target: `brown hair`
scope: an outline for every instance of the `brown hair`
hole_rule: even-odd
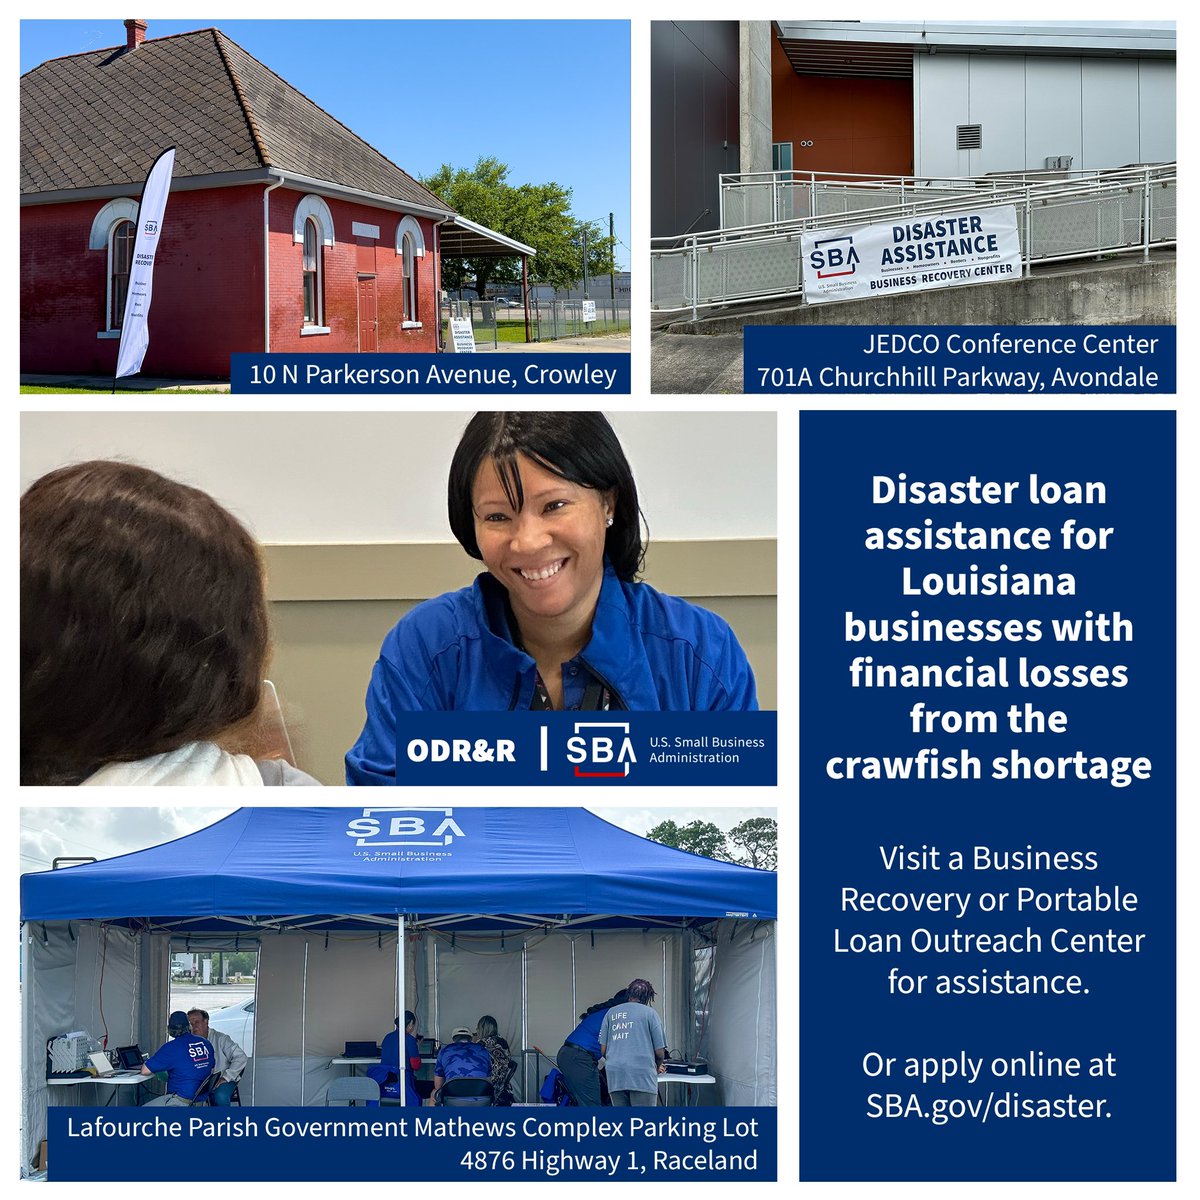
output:
[[[21,782],[33,784],[78,783],[108,762],[132,761],[220,735],[256,712],[271,636],[257,543],[241,523],[207,494],[139,466],[113,461],[91,461],[53,471],[32,484],[21,499]]]

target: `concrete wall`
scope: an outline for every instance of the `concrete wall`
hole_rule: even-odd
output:
[[[669,330],[680,333],[739,334],[746,324],[863,325],[936,325],[959,324],[1008,325],[1114,325],[1175,324],[1176,309],[1176,270],[1173,256],[1144,263],[1138,259],[1081,267],[1065,264],[1035,272],[1032,277],[1010,283],[950,288],[849,302],[807,306],[793,305],[712,318],[695,324],[676,322]]]
[[[741,172],[772,171],[772,49],[776,44],[769,21],[741,21],[739,25],[739,75],[740,85],[739,118],[740,147],[739,168]]]

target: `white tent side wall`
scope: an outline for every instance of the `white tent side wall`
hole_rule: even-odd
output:
[[[46,1133],[46,1109],[50,1091],[45,1078],[47,1038],[83,1029],[100,1041],[107,1035],[107,1050],[136,1043],[149,1051],[165,1042],[169,944],[165,937],[87,922],[27,923],[23,931],[22,1020],[23,1163],[30,1163]],[[108,1094],[103,1085],[83,1084],[55,1089],[55,1102],[88,1104],[103,1103]]]
[[[495,1016],[520,1066],[514,1083],[519,1093],[526,1074],[520,1051],[537,1046],[553,1057],[583,1011],[638,977],[651,980],[671,1051],[696,1054],[692,984],[694,935],[681,929],[649,929],[519,933],[502,938],[474,933],[412,932],[406,938],[406,1007],[416,1011],[422,1033],[445,1039],[456,1025],[473,1026],[484,1012]],[[306,933],[259,934],[255,1054],[241,1086],[242,1103],[264,1105],[323,1104],[326,1086],[347,1068],[330,1066],[349,1040],[383,1040],[397,1015],[396,934]],[[24,928],[22,1059],[25,1163],[31,1161],[46,1130],[45,1046],[47,1038],[79,1028],[108,1039],[109,1049],[136,1042],[151,1053],[165,1041],[172,936],[163,931],[135,933],[99,922],[30,922]],[[776,1101],[775,922],[722,921],[717,923],[701,1048],[719,1082],[696,1097],[703,1104],[774,1105]],[[91,1084],[55,1090],[55,1103],[96,1103]],[[191,948],[233,948],[232,937],[191,936]],[[530,1059],[529,1082],[532,1093],[546,1070]],[[257,939],[241,937],[240,948],[248,949]]]
[[[777,1101],[777,1039],[775,922],[725,921],[719,922],[709,994],[704,1049],[718,1082],[712,1102],[730,1106],[774,1106]]]
[[[327,1058],[342,1055],[346,1040],[380,1040],[394,1028],[396,982],[396,933],[379,935],[329,934],[286,934],[263,937],[260,950],[256,1036],[256,1053],[262,1057],[307,1055]]]

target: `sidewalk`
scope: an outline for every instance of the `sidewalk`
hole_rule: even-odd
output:
[[[226,393],[230,391],[229,380],[183,380],[144,376],[126,378],[118,382],[116,394],[162,390],[181,393],[199,391]],[[20,385],[53,388],[61,388],[107,394],[113,394],[113,381],[111,376],[95,376],[72,374],[21,374]]]
[[[540,343],[501,343],[496,347],[480,345],[477,354],[507,353],[526,354],[587,353],[631,353],[631,334],[613,334],[576,337]],[[137,376],[120,380],[116,394],[156,391],[230,393],[229,380],[183,380],[146,376]],[[112,395],[112,377],[65,374],[21,374],[20,385],[88,391]]]

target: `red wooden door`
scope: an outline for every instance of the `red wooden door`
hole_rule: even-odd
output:
[[[376,281],[374,277],[367,277],[358,279],[359,345],[359,352],[376,352],[378,348],[378,322]]]

